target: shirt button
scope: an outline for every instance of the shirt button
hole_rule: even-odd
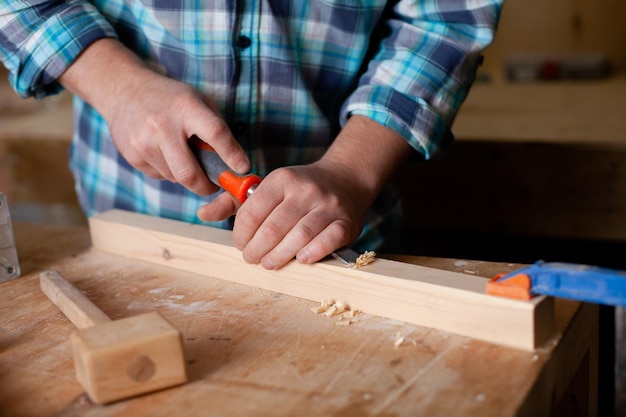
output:
[[[238,37],[237,42],[237,46],[242,49],[245,49],[251,46],[252,42],[250,38],[246,36],[242,35]]]

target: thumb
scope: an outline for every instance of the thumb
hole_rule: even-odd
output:
[[[236,214],[238,208],[238,204],[232,196],[226,192],[223,192],[211,202],[203,205],[197,210],[197,216],[202,220],[207,222],[220,221],[230,217],[231,216]]]

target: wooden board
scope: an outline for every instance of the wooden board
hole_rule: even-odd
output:
[[[93,246],[104,251],[175,268],[315,301],[327,299],[340,301],[360,311],[522,349],[531,350],[542,344],[554,332],[553,305],[551,298],[539,297],[527,302],[494,297],[484,294],[486,279],[479,277],[380,259],[363,269],[349,269],[333,259],[308,266],[293,261],[278,271],[268,271],[257,265],[250,265],[241,260],[241,254],[231,243],[232,232],[118,210],[112,210],[89,219]]]
[[[352,326],[337,326],[334,320],[309,311],[318,303],[108,253],[92,248],[87,229],[18,223],[14,225],[23,275],[20,279],[0,284],[0,407],[2,417],[79,416],[117,417],[170,416],[342,416],[501,416],[595,415],[593,377],[581,396],[572,396],[568,387],[577,368],[592,373],[598,368],[584,363],[598,325],[597,305],[555,299],[555,337],[534,352],[506,347],[411,324],[363,313]],[[105,406],[94,405],[85,394],[74,374],[69,336],[76,328],[39,290],[39,271],[57,269],[112,319],[118,320],[155,310],[182,331],[190,381],[185,385]],[[487,277],[522,266],[471,260],[411,256],[398,259],[435,268]],[[563,401],[575,406],[578,413],[557,413]],[[399,347],[394,344],[399,334],[406,339]]]

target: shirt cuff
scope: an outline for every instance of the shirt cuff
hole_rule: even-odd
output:
[[[17,93],[22,97],[33,97],[40,98],[60,92],[63,88],[56,80],[92,42],[102,38],[113,38],[117,36],[113,28],[99,12],[92,6],[88,4],[77,4],[68,7],[61,12],[50,17],[39,25],[22,47],[20,65],[11,75],[10,81]]]
[[[343,105],[340,118],[342,127],[351,115],[360,115],[365,116],[393,130],[406,140],[413,148],[422,154],[425,159],[430,159],[445,150],[454,141],[450,128],[443,118],[438,114],[422,99],[407,96],[389,87],[371,85],[359,87],[348,99]]]

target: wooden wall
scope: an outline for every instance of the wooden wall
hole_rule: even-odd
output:
[[[626,71],[626,1],[622,0],[505,0],[499,28],[494,42],[485,55],[484,69],[494,73],[501,70],[507,57],[514,53],[553,53],[577,53],[604,52],[618,71]]]

